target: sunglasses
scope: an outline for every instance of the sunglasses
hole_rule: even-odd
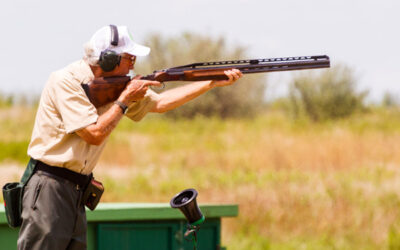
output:
[[[129,60],[131,60],[133,64],[134,64],[136,60],[136,56],[132,55],[121,55],[121,60],[123,58]]]

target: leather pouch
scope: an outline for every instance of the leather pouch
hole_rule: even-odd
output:
[[[83,195],[83,199],[82,200],[84,205],[86,205],[90,210],[94,210],[98,204],[104,191],[104,187],[103,187],[102,183],[92,178],[88,184]]]
[[[21,215],[21,198],[23,187],[20,182],[14,182],[12,183],[8,183],[4,185],[2,189],[5,208],[5,212],[9,226],[13,228],[18,227],[20,226],[22,222]]]

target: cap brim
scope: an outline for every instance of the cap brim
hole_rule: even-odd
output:
[[[137,56],[147,56],[150,52],[150,48],[139,44],[134,43],[132,47],[128,49],[124,50],[124,52]]]

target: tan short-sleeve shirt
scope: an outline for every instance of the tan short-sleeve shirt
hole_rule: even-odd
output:
[[[76,172],[83,174],[90,174],[95,166],[105,145],[106,141],[98,146],[89,144],[74,132],[96,122],[99,116],[108,110],[112,104],[107,105],[97,109],[91,104],[80,84],[87,83],[95,78],[88,64],[84,61],[80,60],[58,71],[52,73],[42,92],[33,130],[31,141],[28,148],[28,155],[49,165],[67,168]],[[135,121],[139,121],[153,108],[159,97],[155,92],[149,90],[146,94],[144,99],[130,105],[126,116]]]

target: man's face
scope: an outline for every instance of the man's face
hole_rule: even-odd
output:
[[[121,56],[120,67],[122,64],[122,67],[127,67],[129,72],[130,69],[134,69],[134,65],[136,61],[136,56],[126,53],[122,53]]]

